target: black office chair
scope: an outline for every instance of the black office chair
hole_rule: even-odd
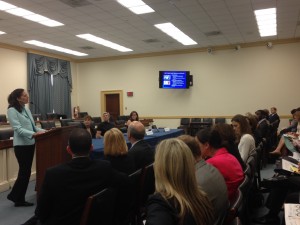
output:
[[[215,124],[221,123],[219,124],[225,124],[226,122],[226,118],[215,118]]]
[[[57,119],[57,114],[55,113],[46,113],[47,120],[53,120]]]
[[[112,225],[114,224],[115,208],[117,196],[117,190],[113,188],[106,188],[98,193],[89,197],[87,200],[83,213],[81,217],[80,225],[96,225],[103,224]]]
[[[176,129],[183,129],[185,133],[185,134],[189,134],[190,132],[190,118],[181,118],[180,121],[180,126]]]
[[[117,117],[117,120],[123,120],[127,122],[130,117],[129,115],[121,115]]]
[[[78,118],[84,119],[83,118],[88,115],[88,113],[86,112],[79,112],[78,114]]]
[[[101,117],[92,117],[92,121],[93,120],[95,124],[100,124],[102,121]]]
[[[55,122],[56,121],[40,121],[41,127],[43,129],[50,130],[48,129],[55,128],[56,127]]]
[[[203,123],[207,123],[206,124],[202,126],[206,127],[211,127],[213,124],[213,119],[211,118],[203,118]]]
[[[0,114],[0,123],[7,123],[7,118],[5,114]]]
[[[83,126],[85,125],[81,123],[83,122],[76,121],[72,121],[74,122],[69,122],[67,123],[69,127],[70,126],[75,126],[79,128],[86,128]]]
[[[13,137],[14,132],[13,129],[2,129],[4,130],[0,130],[0,140],[7,140],[11,138],[9,137]]]
[[[68,126],[68,122],[73,122],[73,119],[62,119],[60,120],[61,126],[61,127]]]
[[[35,121],[42,120],[42,114],[32,114],[32,116],[34,120]]]
[[[192,118],[190,124],[190,134],[193,136],[195,136],[198,131],[203,128],[202,123],[202,119],[200,118]]]

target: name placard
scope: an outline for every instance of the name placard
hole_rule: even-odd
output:
[[[170,128],[164,128],[165,133],[166,132],[170,131]]]
[[[151,129],[150,131],[146,131],[146,135],[153,135],[153,131]]]

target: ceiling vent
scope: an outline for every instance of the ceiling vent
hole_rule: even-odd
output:
[[[87,6],[85,5],[90,5],[91,3],[85,0],[59,0],[62,2],[74,8],[76,7]]]
[[[213,31],[205,33],[204,34],[209,37],[213,36],[217,36],[223,34],[219,31]]]
[[[161,42],[157,39],[145,39],[147,40],[143,40],[143,42],[148,43],[156,43]]]
[[[79,48],[86,50],[89,50],[96,49],[90,46],[83,46]]]

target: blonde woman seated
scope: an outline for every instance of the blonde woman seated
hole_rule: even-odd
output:
[[[137,112],[136,111],[132,111],[129,116],[129,118],[127,122],[126,123],[127,128],[129,126],[131,122],[135,121],[139,121],[139,116]]]
[[[105,159],[111,162],[113,168],[114,168],[119,171],[124,173],[129,174],[133,173],[135,170],[135,166],[133,157],[128,155],[128,148],[123,134],[120,130],[116,128],[113,128],[105,132],[104,139],[104,153]]]
[[[195,161],[190,149],[183,141],[177,139],[171,138],[162,141],[156,148],[154,167],[155,179],[155,187],[156,191],[154,195],[150,196],[147,206],[147,210],[146,225],[176,225],[180,224],[185,225],[209,225],[214,223],[214,218],[212,205],[205,193],[198,186],[196,181],[194,165]]]

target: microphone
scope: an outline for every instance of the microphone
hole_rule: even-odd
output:
[[[38,105],[31,101],[30,100],[30,104],[33,105],[34,105],[35,109],[38,109],[39,114],[41,114],[41,118],[39,119],[43,120],[43,116],[42,112],[39,107]]]

